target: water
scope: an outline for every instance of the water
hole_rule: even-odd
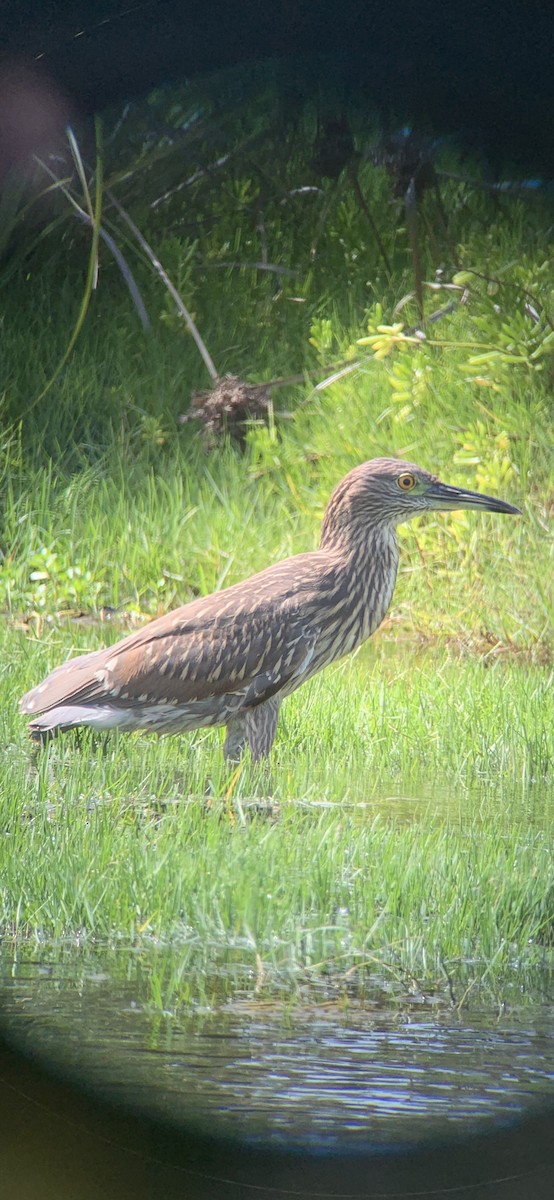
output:
[[[554,1000],[512,1014],[435,1012],[421,1003],[396,1013],[372,1004],[342,1010],[331,1003],[286,1009],[274,1004],[238,999],[217,1011],[199,1010],[176,1016],[153,1011],[149,999],[150,955],[121,951],[117,955],[66,949],[20,954],[14,966],[6,955],[0,961],[0,1000],[4,1030],[20,1046],[61,1069],[68,1079],[84,1082],[100,1096],[179,1125],[265,1145],[367,1151],[420,1146],[438,1139],[503,1127],[554,1106]]]

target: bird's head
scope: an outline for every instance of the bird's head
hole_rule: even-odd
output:
[[[481,493],[444,484],[434,475],[410,462],[389,458],[378,458],[364,463],[353,469],[337,486],[331,497],[325,514],[322,531],[322,546],[335,542],[338,536],[373,527],[392,527],[428,512],[458,509],[470,509],[520,515],[520,510],[507,502]]]

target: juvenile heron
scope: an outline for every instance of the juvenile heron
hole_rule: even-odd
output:
[[[225,757],[236,760],[247,744],[255,761],[269,754],[274,740],[281,700],[326,665],[348,654],[370,637],[383,620],[391,602],[398,566],[397,524],[435,510],[476,509],[517,515],[521,510],[501,500],[441,483],[435,476],[411,463],[382,457],[357,466],[334,489],[324,515],[319,550],[290,557],[233,586],[184,605],[107,648],[69,660],[23,697],[20,710],[31,717],[30,732],[35,741],[78,726],[173,733],[204,726],[226,726]]]

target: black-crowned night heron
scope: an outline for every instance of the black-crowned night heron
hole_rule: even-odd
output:
[[[357,466],[335,487],[324,516],[319,550],[290,557],[235,585],[182,606],[109,647],[74,658],[58,668],[21,700],[21,711],[32,718],[29,729],[35,741],[77,726],[174,733],[204,726],[227,726],[224,755],[236,760],[247,743],[254,761],[269,754],[273,744],[282,699],[322,668],[349,653],[370,637],[384,618],[392,598],[398,565],[397,524],[435,510],[477,509],[518,515],[519,510],[504,501],[441,483],[435,476],[408,462],[382,457]]]

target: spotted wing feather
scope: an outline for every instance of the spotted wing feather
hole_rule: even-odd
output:
[[[230,694],[242,694],[246,704],[256,704],[271,695],[298,671],[313,647],[316,634],[303,622],[293,621],[276,633],[269,618],[248,616],[217,622],[205,628],[195,625],[183,626],[159,636],[145,637],[131,647],[122,646],[122,654],[113,651],[106,663],[107,684],[123,702],[144,702],[188,704]]]
[[[126,708],[150,704],[188,705],[232,694],[242,696],[245,707],[257,705],[273,695],[298,675],[299,681],[312,656],[318,632],[297,614],[277,631],[268,615],[242,614],[209,622],[205,625],[186,620],[183,608],[183,621],[177,620],[180,609],[169,618],[163,618],[109,648],[78,657],[55,669],[43,683],[22,698],[22,712],[34,716],[67,703],[90,706],[110,700],[112,704]]]

